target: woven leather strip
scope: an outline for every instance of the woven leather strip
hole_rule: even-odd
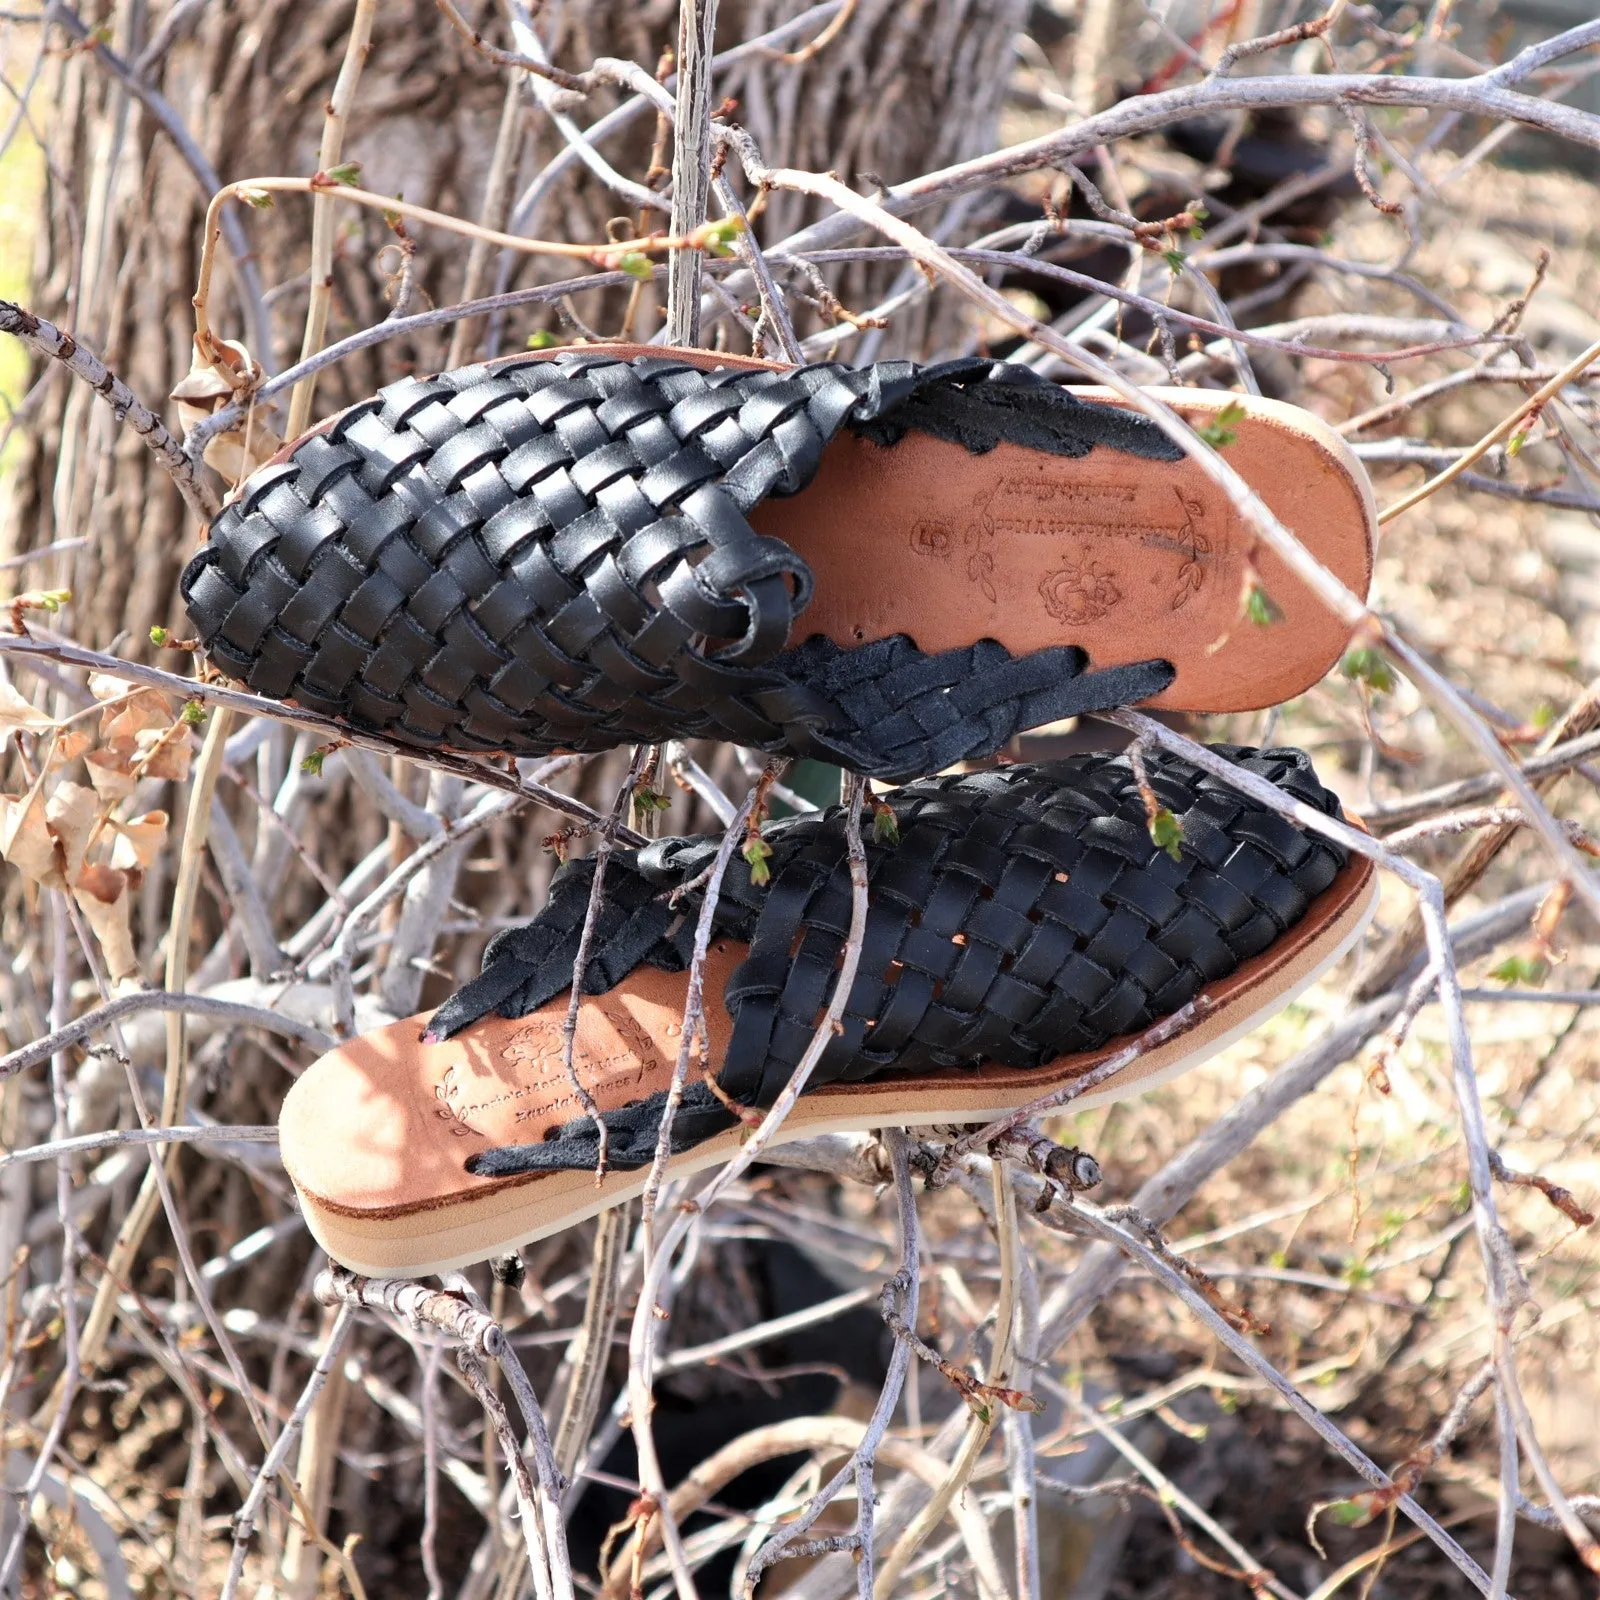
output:
[[[826,724],[790,723],[780,748],[797,755],[814,757],[888,781],[901,781],[995,753],[1024,731],[1064,719],[1138,703],[1159,694],[1173,679],[1169,663],[1154,661],[1090,671],[1083,651],[1070,646],[1042,649],[1017,658],[992,638],[932,655],[920,651],[902,634],[847,649],[820,635],[777,658],[772,666],[829,707]]]
[[[871,774],[896,778],[991,752],[1022,727],[1159,693],[1172,678],[1164,662],[1087,675],[1082,653],[1065,647],[1015,661],[994,643],[925,657],[904,637],[845,651],[822,640],[788,649],[814,585],[807,563],[783,541],[756,534],[745,514],[767,495],[794,495],[812,479],[827,443],[846,424],[889,444],[914,427],[984,452],[1004,437],[1061,455],[1082,455],[1098,444],[1166,461],[1177,448],[1144,419],[1077,399],[1027,370],[979,360],[920,370],[909,363],[706,371],[669,356],[621,360],[598,351],[468,368],[393,385],[252,476],[182,575],[182,592],[205,649],[218,667],[266,696],[295,702],[410,745],[531,755],[701,736],[844,761]]]
[[[991,1063],[1028,1070],[1146,1028],[1272,945],[1296,923],[1345,863],[1347,853],[1166,752],[1145,757],[1151,785],[1182,826],[1178,860],[1154,845],[1128,757],[1102,754],[917,782],[890,795],[900,842],[867,846],[871,898],[862,955],[841,1028],[818,1062],[812,1085]],[[740,859],[729,867],[717,909],[716,930],[751,947],[725,988],[733,1031],[718,1083],[734,1101],[770,1106],[798,1064],[829,1001],[851,914],[842,809],[768,824],[770,885],[758,889]],[[612,856],[583,991],[605,992],[643,961],[673,972],[688,966],[699,893],[669,905],[670,891],[696,878],[716,852],[715,838],[671,839]],[[527,927],[499,934],[485,953],[483,973],[436,1013],[430,1032],[446,1038],[490,1011],[520,1017],[569,987],[593,874],[590,862],[572,862],[556,877],[546,909]],[[1215,746],[1215,752],[1332,817],[1340,811],[1302,751]],[[486,1173],[592,1165],[598,1136],[586,1120],[546,1143],[486,1153],[473,1166]],[[660,1097],[606,1117],[618,1166],[632,1149],[651,1159]],[[729,1114],[702,1090],[677,1149],[732,1123]]]

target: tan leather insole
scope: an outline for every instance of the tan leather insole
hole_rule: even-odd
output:
[[[1016,655],[1067,643],[1085,649],[1093,669],[1163,658],[1178,670],[1174,683],[1151,703],[1175,710],[1225,712],[1279,705],[1318,682],[1340,659],[1350,631],[1249,529],[1221,492],[1193,461],[1157,462],[1098,446],[1083,458],[1064,458],[1006,443],[983,455],[919,432],[886,449],[845,431],[827,447],[816,479],[796,497],[763,501],[750,516],[757,531],[781,537],[807,559],[816,577],[816,596],[797,624],[797,634],[821,633],[846,646],[904,632],[929,653],[993,637]],[[1247,411],[1224,455],[1291,531],[1352,591],[1365,597],[1371,578],[1376,511],[1366,475],[1340,439],[1312,415],[1282,403],[1213,392],[1171,389],[1152,391],[1198,426],[1229,402]],[[1251,553],[1259,580],[1283,619],[1265,626],[1244,620],[1241,609]],[[1081,390],[1085,397],[1121,404],[1111,391]]]
[[[492,1146],[535,1142],[583,1113],[562,1064],[561,1028],[569,1005],[564,994],[523,1019],[486,1018],[449,1042],[421,1044],[430,1012],[364,1035],[323,1056],[292,1086],[279,1119],[281,1153],[319,1240],[363,1271],[426,1271],[449,1259],[471,1259],[574,1220],[638,1187],[642,1173],[611,1173],[597,1190],[592,1173],[562,1172],[482,1179],[466,1172],[467,1158]],[[1307,980],[1361,927],[1377,888],[1370,862],[1356,856],[1284,939],[1206,991],[1213,1007],[1194,1029],[1140,1058],[1094,1098],[1115,1098],[1204,1057]],[[993,1066],[824,1086],[804,1096],[785,1125],[795,1136],[827,1126],[861,1127],[970,1120],[1025,1103],[1089,1070],[1121,1047],[1116,1041],[1101,1050],[1068,1057],[1031,1072]],[[687,977],[642,967],[611,992],[582,1001],[573,1063],[601,1109],[614,1109],[668,1087],[678,1049]],[[704,977],[712,1060],[720,1062],[732,1025],[720,996],[746,947],[725,939],[714,944]],[[674,1168],[722,1158],[737,1145],[737,1130],[675,1160]]]

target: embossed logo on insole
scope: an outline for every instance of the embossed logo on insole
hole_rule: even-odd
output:
[[[1102,571],[1097,563],[1091,561],[1080,566],[1069,563],[1061,569],[1046,575],[1039,583],[1038,589],[1047,611],[1057,621],[1063,623],[1084,623],[1104,617],[1123,599],[1122,592],[1112,577]]]
[[[508,1106],[516,1123],[538,1118],[541,1126],[563,1124],[583,1114],[584,1105],[566,1073],[561,1022],[548,1016],[534,1018],[511,1034],[495,1053],[511,1074],[477,1082],[469,1061],[453,1061],[434,1090],[438,1103],[435,1113],[456,1137],[488,1137],[473,1121]],[[621,1005],[589,1000],[582,1009],[573,1048],[573,1066],[589,1093],[603,1105],[619,1105],[650,1093],[672,1068],[646,1028]],[[670,1024],[665,1031],[675,1038],[680,1029]]]
[[[968,581],[992,604],[998,604],[997,561],[1006,549],[1044,539],[1056,543],[1059,559],[1036,584],[1042,608],[1060,625],[1084,624],[1102,619],[1133,594],[1157,586],[1165,610],[1179,611],[1204,590],[1208,570],[1219,553],[1200,498],[1175,484],[1142,484],[1042,475],[1008,475],[973,500],[964,519],[923,518],[910,527],[908,543],[917,556],[941,562],[961,561]],[[1171,558],[1152,567],[1151,556]]]

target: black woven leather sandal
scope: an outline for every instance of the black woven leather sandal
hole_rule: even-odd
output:
[[[255,690],[414,746],[531,755],[703,736],[828,760],[882,778],[910,777],[992,753],[1019,731],[1081,713],[1151,699],[1175,709],[1233,710],[1279,703],[1316,682],[1340,656],[1348,630],[1251,539],[1218,489],[1153,425],[1105,397],[1086,401],[1022,368],[982,360],[789,368],[707,353],[596,347],[503,361],[394,385],[290,445],[244,484],[182,576],[182,594],[211,662]],[[1336,435],[1304,411],[1246,396],[1159,390],[1198,423],[1234,404],[1230,460],[1327,565],[1360,594],[1369,584],[1375,516],[1365,474]],[[1239,623],[1242,587],[1257,572],[1286,621],[1267,629]]]
[[[1372,909],[1376,886],[1368,861],[1288,822],[1173,756],[1148,757],[1150,783],[1182,825],[1177,859],[1155,846],[1127,757],[1101,754],[914,783],[890,795],[899,842],[867,846],[871,893],[862,957],[838,1033],[780,1133],[792,1139],[834,1129],[986,1119],[1041,1096],[1104,1061],[1134,1034],[1203,993],[1211,1003],[1193,1028],[1144,1055],[1074,1105],[1118,1099],[1190,1068],[1283,1006],[1351,947]],[[642,1189],[679,1047],[699,890],[689,889],[717,849],[716,838],[669,839],[612,856],[585,983],[573,1060],[608,1124],[610,1173],[595,1185],[598,1131],[582,1112],[563,1067],[561,1031],[593,870],[586,860],[564,868],[541,915],[489,945],[482,974],[437,1011],[378,1030],[323,1056],[292,1087],[281,1114],[280,1148],[313,1232],[333,1257],[371,1274],[429,1272],[479,1259],[564,1226]],[[770,884],[759,889],[736,857],[723,884],[706,978],[706,1020],[720,1095],[751,1108],[771,1105],[801,1058],[828,1003],[851,916],[842,811],[768,824]],[[671,1129],[674,1173],[716,1163],[738,1146],[739,1121],[697,1068]],[[1330,816],[1339,808],[1298,750],[1217,750]]]

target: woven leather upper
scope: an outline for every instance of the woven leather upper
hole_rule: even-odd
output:
[[[991,1063],[1027,1070],[1144,1029],[1282,938],[1344,866],[1347,853],[1166,752],[1145,757],[1151,787],[1182,824],[1178,860],[1154,845],[1128,757],[1097,754],[914,783],[890,795],[900,842],[867,845],[871,897],[862,957],[838,1035],[826,1045],[811,1084]],[[751,946],[724,993],[734,1028],[718,1082],[736,1101],[770,1106],[798,1064],[830,999],[851,916],[842,809],[768,824],[770,885],[757,888],[742,860],[731,863],[717,908],[716,930]],[[669,839],[611,856],[583,988],[593,994],[613,988],[641,963],[679,971],[687,965],[701,897],[692,890],[673,908],[669,893],[704,872],[717,839]],[[569,987],[592,882],[592,862],[575,861],[558,874],[545,909],[526,927],[499,934],[485,953],[483,973],[436,1012],[430,1030],[444,1038],[491,1011],[520,1017]],[[1215,746],[1216,752],[1332,817],[1340,811],[1302,751]],[[592,1165],[596,1145],[593,1125],[578,1123],[553,1142],[478,1157],[478,1172]],[[652,1157],[660,1096],[608,1117],[615,1165]],[[678,1137],[692,1144],[732,1120],[702,1088]]]
[[[901,777],[993,751],[1023,727],[1158,694],[1172,676],[1164,662],[1086,673],[1083,654],[1067,645],[1016,660],[992,641],[928,657],[902,637],[845,649],[795,628],[813,590],[810,568],[784,541],[756,534],[745,514],[766,496],[797,494],[813,477],[827,442],[846,424],[888,446],[914,427],[983,451],[1005,438],[1058,454],[1081,455],[1098,445],[1169,461],[1177,449],[1145,419],[1076,398],[1025,369],[973,359],[920,370],[909,363],[707,371],[671,356],[621,359],[598,350],[484,365],[391,385],[247,480],[183,575],[182,592],[206,650],[218,667],[256,689],[412,745],[532,755],[701,736],[828,758],[877,775]]]

